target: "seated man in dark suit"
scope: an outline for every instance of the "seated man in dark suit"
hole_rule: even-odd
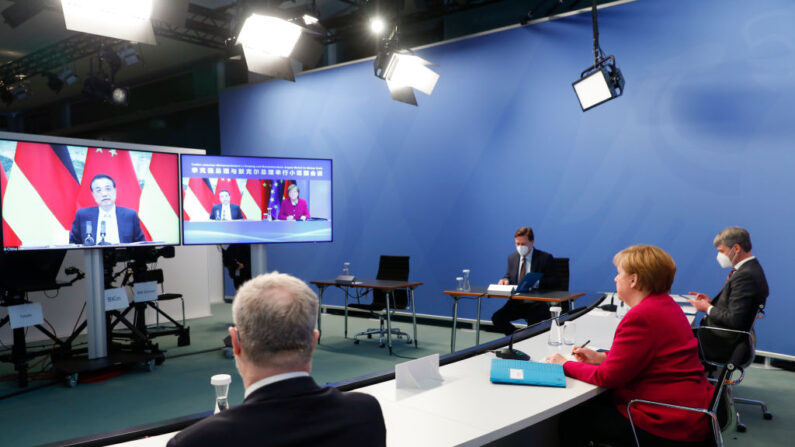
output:
[[[719,293],[711,299],[703,293],[689,292],[696,297],[690,301],[696,309],[707,314],[701,321],[701,326],[707,326],[745,331],[751,330],[760,305],[764,303],[769,293],[769,289],[764,272],[759,262],[751,252],[752,246],[748,231],[739,227],[728,227],[719,233],[714,239],[713,243],[718,252],[717,259],[722,268],[731,268],[727,279]],[[699,337],[703,351],[708,359],[721,361],[727,360],[738,337],[734,334],[722,331],[708,330],[702,332]]]
[[[498,283],[504,285],[510,284],[515,285],[529,272],[540,272],[544,275],[539,282],[538,289],[555,289],[558,285],[557,270],[555,261],[552,255],[543,251],[534,248],[534,234],[531,227],[520,227],[514,235],[517,252],[508,255],[508,267],[505,275]],[[515,299],[509,299],[505,305],[493,314],[492,319],[495,329],[507,335],[511,334],[516,329],[510,322],[519,319],[525,319],[529,325],[550,317],[549,307],[547,303],[526,301]]]
[[[332,387],[319,387],[310,376],[312,356],[319,334],[315,327],[318,309],[318,297],[303,281],[288,275],[274,272],[259,276],[245,283],[239,290],[233,304],[233,318],[236,326],[229,329],[237,367],[245,388],[245,398],[242,404],[207,418],[185,429],[169,441],[168,447],[187,446],[385,446],[386,431],[380,405],[373,396],[355,392],[343,393]]]
[[[70,244],[97,245],[104,245],[145,241],[145,237],[142,231],[139,218],[135,210],[116,206],[116,185],[114,180],[106,174],[97,174],[91,181],[90,185],[93,196],[98,206],[94,207],[84,208],[77,210],[72,226],[69,239]]]
[[[219,193],[219,198],[222,203],[220,204],[213,205],[210,215],[210,219],[215,220],[239,220],[244,218],[240,206],[230,203],[230,193],[226,190],[221,190]]]

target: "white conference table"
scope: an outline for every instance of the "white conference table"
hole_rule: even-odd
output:
[[[425,390],[397,390],[394,379],[354,390],[372,395],[378,399],[384,415],[387,429],[387,446],[458,446],[481,445],[499,439],[548,419],[599,394],[602,390],[595,386],[567,377],[565,388],[492,384],[489,379],[491,359],[496,356],[492,353],[486,353],[440,367],[443,382],[439,386]],[[576,345],[590,340],[589,348],[597,349],[609,349],[619,321],[613,312],[594,309],[576,320]],[[557,352],[566,355],[571,349],[571,345],[548,346],[548,331],[534,337],[514,344],[514,349],[519,349],[530,355],[533,361],[542,361],[547,355]],[[172,433],[116,445],[128,447],[163,447],[173,435]],[[685,314],[693,313],[692,307],[683,306]],[[674,296],[680,303],[684,299]],[[690,321],[693,315],[686,315]]]

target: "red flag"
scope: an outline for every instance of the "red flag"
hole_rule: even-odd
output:
[[[15,163],[41,198],[46,206],[65,229],[70,229],[74,218],[76,209],[74,200],[79,187],[69,153],[65,146],[60,146],[38,143],[18,142],[15,154]]]
[[[139,208],[139,203],[141,192],[141,188],[137,178],[129,152],[125,150],[121,150],[97,148],[88,148],[84,171],[81,180],[77,203],[78,208],[98,206],[92,195],[90,184],[92,179],[99,174],[104,174],[110,176],[116,184],[116,205],[133,209],[137,212]]]
[[[202,220],[207,219],[211,210],[213,205],[217,202],[208,179],[202,178],[190,178],[188,185],[183,192],[183,217],[187,220]]]
[[[151,158],[145,178],[138,212],[142,227],[146,233],[147,240],[162,241],[168,243],[175,243],[179,241],[179,221],[178,212],[179,206],[178,202],[179,186],[177,182],[178,178],[178,160],[175,154],[154,153]]]
[[[5,218],[3,216],[2,223],[2,227],[3,247],[17,247],[21,246],[21,242],[15,233],[11,229],[6,222]],[[0,190],[2,193],[0,196],[0,204],[2,204],[5,195],[7,180],[4,170],[0,165]]]

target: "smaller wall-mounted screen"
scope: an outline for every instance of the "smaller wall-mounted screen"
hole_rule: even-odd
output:
[[[183,225],[183,244],[215,244],[301,242],[328,242],[332,240],[332,161],[327,159],[309,159],[182,155]]]
[[[2,204],[3,250],[91,248],[108,246],[175,245],[180,243],[179,210],[179,171],[177,154],[117,149],[110,147],[91,147],[0,139],[0,200]]]

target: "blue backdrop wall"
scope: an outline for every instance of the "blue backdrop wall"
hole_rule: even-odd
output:
[[[795,187],[795,129],[791,122],[795,93],[795,6],[790,0],[758,0],[750,10],[744,1],[645,0],[601,10],[599,22],[603,49],[615,56],[628,81],[625,96],[584,113],[580,110],[570,83],[592,62],[589,13],[423,49],[420,55],[436,63],[441,78],[432,96],[419,95],[419,108],[392,101],[383,82],[373,76],[371,60],[299,76],[296,83],[272,82],[225,91],[220,103],[223,154],[333,158],[334,177],[334,243],[269,245],[267,266],[309,280],[337,276],[346,260],[359,277],[374,277],[380,253],[411,255],[411,278],[426,283],[418,291],[418,312],[450,316],[452,302],[440,293],[452,287],[462,268],[471,268],[474,285],[495,282],[504,272],[517,226],[530,225],[536,230],[536,247],[571,259],[571,289],[592,292],[614,290],[612,254],[634,243],[661,245],[679,265],[673,292],[701,291],[715,295],[728,274],[717,265],[711,239],[724,227],[737,224],[750,230],[755,253],[765,268],[771,288],[767,317],[757,325],[761,349],[795,355],[795,339],[789,330],[795,305],[790,295],[795,288],[791,262],[795,247],[790,227],[795,221],[795,211],[790,198]],[[497,299],[485,305],[486,319],[502,302]],[[333,291],[324,303],[341,304],[341,294]],[[461,313],[473,317],[475,304],[467,302]]]

